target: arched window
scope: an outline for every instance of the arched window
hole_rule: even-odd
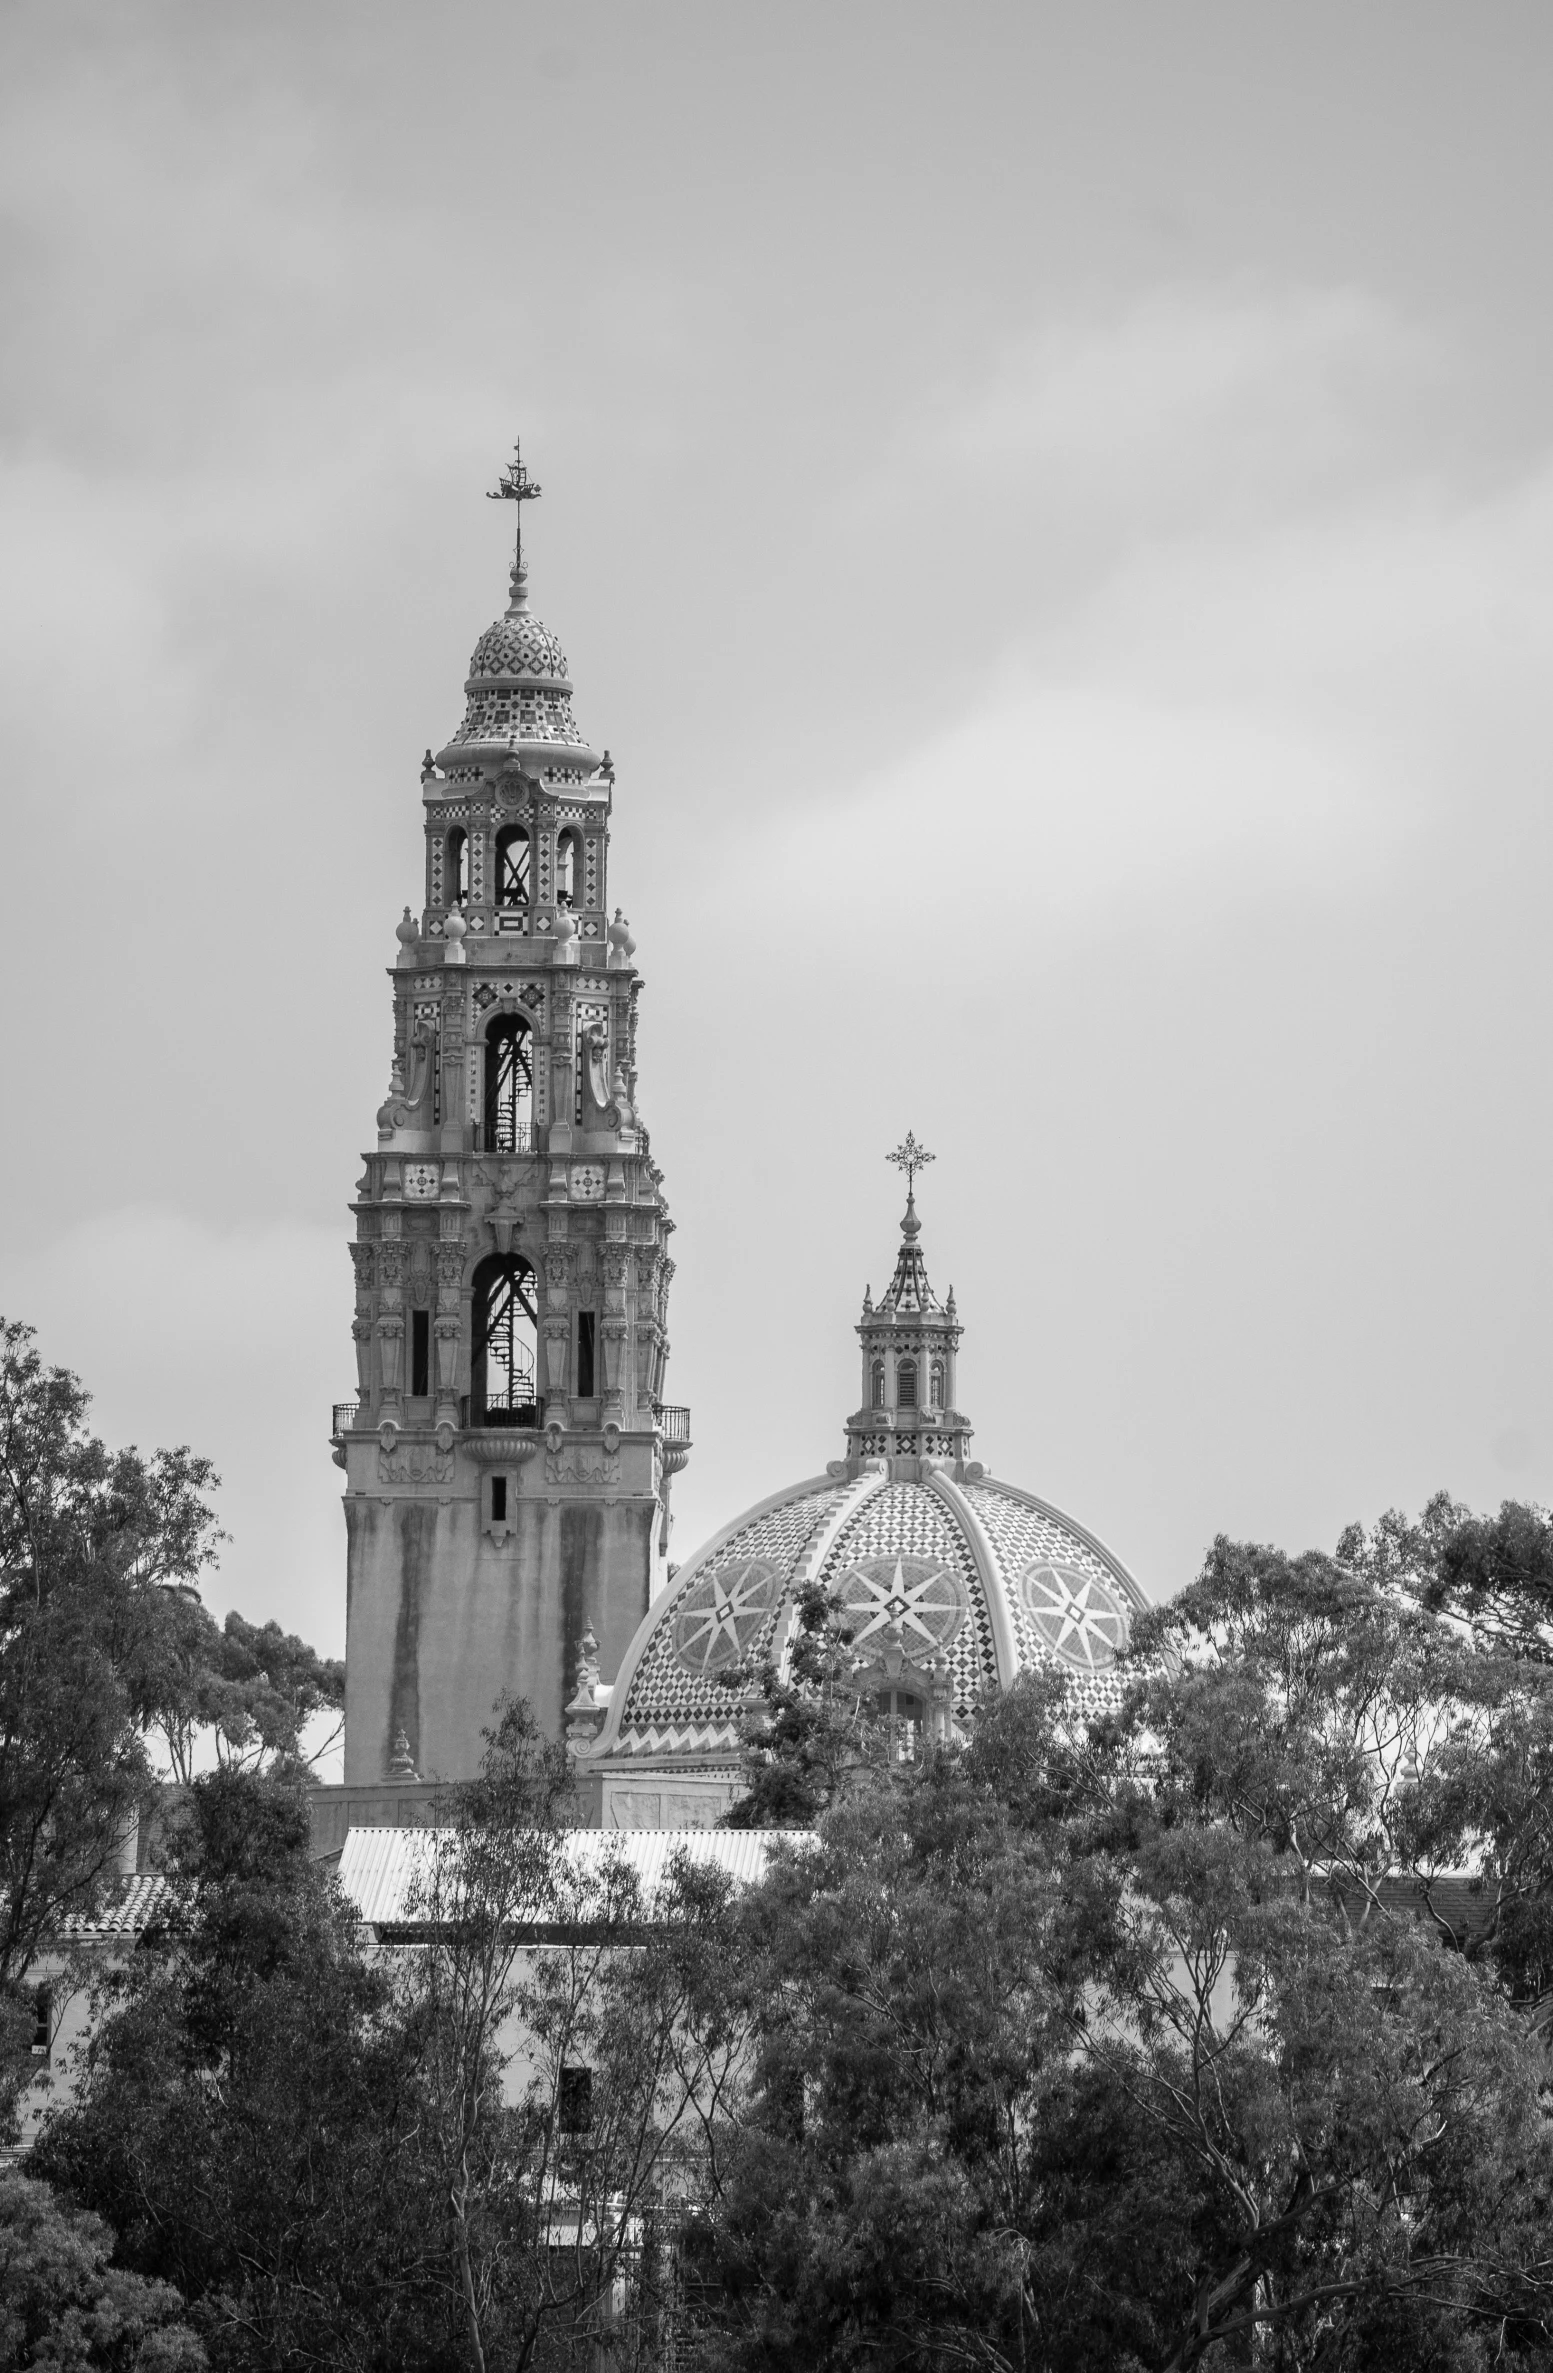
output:
[[[915,1409],[918,1405],[918,1374],[916,1360],[909,1358],[899,1360],[897,1367],[897,1405],[904,1409]]]
[[[886,1376],[883,1360],[874,1360],[871,1369],[871,1406],[876,1409],[881,1409],[885,1406]]]
[[[934,1359],[930,1365],[930,1406],[935,1410],[942,1410],[945,1405],[946,1373],[943,1360]]]
[[[529,1024],[517,1015],[502,1015],[491,1023],[486,1034],[483,1147],[486,1152],[522,1153],[530,1150],[532,1110],[532,1065]]]
[[[531,857],[529,833],[523,825],[509,825],[502,828],[496,840],[497,903],[504,908],[526,908],[530,900]]]
[[[447,835],[445,854],[444,884],[445,902],[450,907],[464,905],[468,891],[467,862],[468,845],[466,831],[461,827],[454,827]]]
[[[574,904],[581,891],[582,879],[582,856],[581,837],[575,830],[567,829],[560,834],[557,845],[557,897],[569,904]]]
[[[535,1383],[537,1332],[534,1275],[528,1263],[516,1254],[493,1254],[479,1264],[473,1278],[470,1415],[473,1425],[531,1427],[538,1425]]]

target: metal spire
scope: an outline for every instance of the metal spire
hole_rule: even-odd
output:
[[[515,501],[519,505],[540,497],[542,488],[530,479],[526,466],[522,461],[519,443],[515,442],[512,461],[503,469],[496,489],[488,491],[487,499]],[[515,553],[515,573],[522,571],[522,537],[521,526],[522,512],[519,508]]]
[[[936,1157],[920,1145],[911,1131],[900,1146],[884,1158],[904,1171],[908,1181],[908,1199],[912,1199],[914,1192],[914,1179],[917,1171],[933,1161]]]

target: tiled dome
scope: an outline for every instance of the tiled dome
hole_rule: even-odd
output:
[[[911,1674],[935,1671],[949,1694],[956,1726],[968,1724],[981,1697],[1032,1667],[1065,1673],[1077,1710],[1092,1717],[1117,1704],[1122,1686],[1114,1663],[1134,1613],[1149,1603],[1131,1574],[1095,1536],[1041,1499],[986,1475],[978,1465],[895,1459],[838,1463],[842,1472],[801,1483],[740,1517],[681,1571],[647,1616],[623,1662],[595,1753],[612,1758],[739,1751],[739,1693],[722,1685],[720,1676],[754,1660],[783,1656],[796,1595],[812,1579],[842,1603],[861,1664]]]
[[[599,764],[579,728],[572,709],[566,658],[557,638],[527,608],[527,571],[518,563],[511,575],[512,597],[507,613],[488,628],[474,648],[465,689],[467,710],[443,757],[454,760],[473,746],[525,748],[590,774]]]
[[[490,677],[522,677],[538,679],[570,692],[565,655],[556,637],[537,619],[525,611],[515,615],[510,613],[497,621],[480,637],[470,661],[469,686]]]

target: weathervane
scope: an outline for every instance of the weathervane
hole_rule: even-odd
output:
[[[526,466],[521,460],[520,445],[515,441],[512,462],[502,470],[497,489],[487,491],[487,499],[515,501],[519,505],[538,498],[542,492],[541,487],[530,479]],[[518,569],[522,568],[521,507],[518,516],[515,564]]]
[[[914,1179],[917,1171],[934,1160],[935,1156],[920,1145],[911,1131],[901,1145],[885,1158],[907,1174],[909,1200],[914,1192]]]

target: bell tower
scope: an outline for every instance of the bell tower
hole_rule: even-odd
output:
[[[354,1200],[356,1399],[335,1408],[334,1457],[345,1471],[348,1577],[345,1790],[461,1778],[475,1769],[495,1701],[506,1691],[528,1697],[545,1729],[560,1738],[590,1632],[603,1673],[612,1674],[666,1573],[670,1479],[689,1453],[688,1412],[664,1406],[671,1224],[638,1106],[637,1023],[641,984],[628,925],[607,903],[615,767],[582,737],[562,646],[531,611],[520,525],[506,610],[475,645],[458,732],[420,771],[426,852],[423,906],[398,924],[390,1081]],[[540,493],[516,453],[495,495],[520,507]]]

